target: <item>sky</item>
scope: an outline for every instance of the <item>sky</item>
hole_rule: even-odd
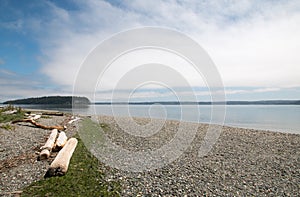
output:
[[[74,82],[82,64],[91,51],[105,40],[122,31],[149,26],[172,29],[188,36],[200,45],[208,54],[214,63],[223,81],[227,100],[255,100],[300,99],[300,0],[267,0],[263,1],[255,0],[206,0],[157,0],[153,1],[139,0],[117,0],[111,1],[89,0],[33,0],[29,1],[9,0],[0,0],[0,102],[12,99],[53,95],[72,95]],[[174,91],[188,101],[191,94],[190,89],[179,83],[171,82],[168,87],[158,84],[141,84],[137,87],[126,85],[117,90],[114,99],[120,101],[127,99],[128,92],[133,92],[130,96],[131,101],[175,100]],[[95,95],[91,100],[106,101],[110,99],[112,94],[112,85],[120,81],[125,70],[131,67],[123,63],[122,69],[115,69],[111,72],[107,72],[103,79],[108,85],[97,89]],[[192,82],[193,92],[199,101],[206,101],[210,99],[210,92],[200,76]],[[147,72],[134,71],[127,78],[127,82],[131,77],[149,78],[149,72],[146,68]],[[189,79],[194,77],[188,66],[181,63],[183,73],[181,77]],[[157,51],[147,53],[155,56],[159,55]]]

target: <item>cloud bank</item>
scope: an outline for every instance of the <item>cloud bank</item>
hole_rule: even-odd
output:
[[[40,72],[49,77],[55,85],[66,88],[63,91],[71,91],[77,73],[81,64],[90,51],[105,39],[116,33],[127,29],[145,26],[155,26],[171,28],[187,34],[201,45],[209,54],[219,70],[226,87],[240,87],[240,91],[227,91],[228,94],[249,93],[248,89],[243,92],[242,87],[253,87],[256,93],[264,91],[268,92],[281,90],[285,88],[300,88],[300,58],[299,54],[300,48],[300,4],[298,0],[282,1],[252,1],[248,0],[234,1],[207,1],[189,0],[177,1],[173,0],[157,1],[128,0],[111,2],[94,0],[81,1],[73,0],[72,7],[49,1],[37,4],[43,10],[47,10],[45,16],[41,18],[31,15],[11,24],[4,24],[8,27],[21,29],[21,25],[33,34],[40,46],[42,54],[40,58],[42,65]],[[108,77],[107,85],[113,83],[114,76]],[[195,82],[195,86],[203,86]]]
[[[190,36],[206,49],[219,69],[226,86],[250,86],[283,87],[300,86],[299,74],[300,70],[300,57],[298,53],[300,49],[300,5],[295,1],[263,1],[234,1],[227,3],[220,1],[184,1],[180,2],[174,1],[123,1],[118,4],[113,4],[103,1],[94,1],[76,2],[81,10],[69,11],[51,4],[52,19],[45,29],[50,30],[47,34],[50,39],[40,41],[44,48],[44,55],[48,58],[41,70],[55,82],[62,85],[72,85],[78,69],[84,59],[92,49],[104,39],[121,30],[147,25],[151,25],[174,28]]]

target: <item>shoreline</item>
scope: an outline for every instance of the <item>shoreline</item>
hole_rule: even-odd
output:
[[[233,115],[228,117],[226,115],[226,120],[223,126],[227,126],[248,129],[254,129],[268,131],[285,133],[289,133],[300,134],[300,126],[297,120],[298,115],[295,113],[291,120],[285,119],[278,120],[279,116],[278,114],[273,117],[271,116],[269,121],[267,116],[267,121],[253,120],[251,119],[253,114],[249,116],[250,120],[251,121],[247,121],[246,116],[236,119],[235,116],[242,115],[244,114],[234,114],[237,112],[233,111]],[[89,109],[81,112],[81,110],[73,112],[71,107],[67,109],[63,108],[59,109],[60,108],[53,108],[45,111],[50,111],[52,110],[66,113],[83,115],[84,116],[90,115],[94,115],[93,110]],[[166,120],[175,120],[188,122],[199,123],[205,123],[209,124],[209,120],[205,118],[200,121],[190,120],[180,120],[180,117],[167,117]],[[117,114],[111,114],[110,110],[104,107],[104,113],[96,115],[104,115],[112,116]],[[144,118],[150,118],[143,115],[132,114],[132,116]],[[117,116],[127,117],[126,115],[118,114]],[[157,117],[157,119],[163,119],[163,117]],[[288,112],[284,114],[291,116],[292,115],[287,114]],[[30,109],[33,110],[39,110],[37,109]],[[263,116],[261,120],[264,120]],[[32,106],[28,106],[29,108]],[[204,114],[205,115],[206,111]]]
[[[79,116],[94,117],[109,117],[114,118],[112,117],[124,118],[143,119],[163,120],[168,121],[173,121],[189,123],[194,124],[199,124],[210,125],[210,124],[214,125],[218,125],[218,126],[234,128],[239,129],[243,129],[259,131],[268,132],[273,132],[277,133],[290,134],[300,135],[300,129],[298,130],[292,130],[288,131],[284,129],[275,129],[277,128],[271,129],[258,127],[252,126],[254,127],[248,126],[241,126],[237,125],[229,124],[224,123],[223,125],[210,123],[206,122],[200,122],[184,120],[181,120],[169,118],[164,119],[160,118],[153,118],[133,116],[132,117],[124,116],[103,115],[90,115],[78,114],[74,114]]]
[[[153,195],[151,194],[180,196],[187,195],[195,196],[202,194],[222,196],[227,195],[252,195],[256,196],[267,195],[288,195],[295,196],[299,195],[299,191],[300,173],[299,169],[300,163],[300,135],[296,134],[284,133],[251,129],[244,129],[233,127],[223,126],[223,131],[211,150],[205,157],[199,157],[198,155],[201,144],[205,136],[208,124],[196,124],[199,126],[195,137],[184,153],[172,162],[158,169],[146,172],[131,172],[118,169],[108,170],[109,179],[116,180],[121,180],[121,184],[124,189],[121,195],[130,196],[139,194],[144,195]],[[124,149],[134,152],[139,151],[143,152],[151,150],[156,150],[165,145],[174,137],[180,122],[167,120],[161,130],[149,137],[145,138],[130,135],[122,130],[110,116],[98,116],[100,123],[106,123],[110,131],[106,133],[113,142]],[[143,118],[135,118],[136,122],[144,126],[150,120]],[[137,129],[136,127],[128,125],[128,118],[121,118],[127,129]],[[125,158],[118,158],[124,167],[129,161]],[[195,123],[186,124],[187,132],[189,127]]]
[[[281,123],[283,124],[272,124],[272,121],[266,122],[268,121],[256,122],[258,121],[243,122],[243,120],[231,120],[232,118],[229,119],[227,124],[226,119],[224,122],[223,126],[235,127],[243,129],[251,129],[267,131],[286,133],[300,134],[300,124],[298,127],[298,122],[292,121],[289,125],[286,121],[286,120]],[[28,110],[37,111],[54,111],[66,113],[74,115],[91,116],[95,115],[94,114],[87,111],[86,113],[77,112],[73,112],[71,107],[66,110],[65,108],[42,109],[38,109],[30,108],[31,104],[28,109]],[[167,117],[166,120],[172,120],[188,122],[204,124],[211,124],[206,120],[197,121],[189,120],[181,120],[178,118]],[[141,116],[135,115],[132,116],[136,117],[145,118],[149,118],[142,115]],[[100,115],[107,116],[115,116],[112,114],[102,114]],[[162,119],[164,118],[158,117],[154,118],[157,119]],[[128,116],[117,115],[122,117],[126,117]],[[22,108],[27,109],[25,106],[25,108],[21,105]],[[101,114],[96,114],[99,115]],[[285,125],[283,126],[280,125]]]
[[[121,186],[121,196],[152,195],[194,196],[202,194],[223,196],[228,195],[288,195],[295,196],[299,194],[300,173],[299,169],[300,163],[300,135],[294,134],[223,126],[223,130],[212,150],[206,156],[199,158],[198,151],[209,124],[186,123],[186,131],[194,124],[199,126],[195,137],[185,152],[172,162],[162,167],[151,171],[135,172],[125,171],[113,168],[103,162],[102,171],[106,174],[105,181],[119,181]],[[10,159],[24,157],[22,162],[18,162],[8,168],[2,168],[1,175],[2,188],[1,193],[17,191],[42,178],[48,165],[48,161],[37,162],[35,157],[40,146],[44,143],[49,132],[26,124],[16,125],[16,131],[6,131],[0,128],[1,139],[4,149],[0,151],[1,163]],[[163,127],[151,136],[144,138],[130,135],[122,130],[112,116],[97,116],[99,122],[107,125],[106,133],[114,143],[130,151],[146,151],[158,149],[172,139],[177,131],[179,121],[173,120],[166,120]],[[64,116],[41,119],[42,124],[58,124],[73,114],[65,114]],[[133,118],[140,126],[149,123],[149,118]],[[139,129],[128,124],[128,117],[120,119],[131,129]],[[77,125],[69,127],[71,133],[77,129]],[[23,154],[29,151],[28,156]],[[68,138],[70,133],[67,129]]]

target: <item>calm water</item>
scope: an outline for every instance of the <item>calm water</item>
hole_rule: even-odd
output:
[[[237,127],[259,129],[295,133],[300,134],[300,105],[230,105],[226,107],[225,125],[233,126]],[[207,105],[195,106],[197,105],[187,105],[183,106],[173,105],[156,105],[152,106],[148,105],[114,105],[114,108],[110,105],[92,105],[86,108],[77,109],[73,111],[74,113],[90,115],[96,114],[101,115],[128,116],[162,118],[195,122],[209,123],[211,118],[211,106]],[[37,105],[23,105],[22,107],[28,108],[57,110],[67,112],[72,112],[72,108],[67,108],[55,106]]]

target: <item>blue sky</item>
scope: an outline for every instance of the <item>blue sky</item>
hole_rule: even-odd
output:
[[[300,10],[300,2],[296,0],[278,1],[273,0],[265,1],[246,0],[234,1],[213,1],[185,0],[181,1],[169,0],[162,1],[124,0],[107,1],[89,0],[70,0],[66,1],[40,0],[23,1],[15,0],[0,0],[0,102],[10,99],[50,95],[68,95],[72,94],[73,83],[81,64],[90,51],[105,39],[116,33],[133,28],[148,26],[154,26],[170,28],[181,32],[189,36],[201,45],[209,54],[219,71],[225,86],[227,100],[256,100],[279,99],[300,99]],[[138,89],[132,97],[135,101],[156,100],[171,100],[176,98],[169,93],[169,89],[155,88]],[[199,100],[209,100],[209,91],[200,84],[194,83],[194,89]],[[104,101],[112,96],[109,89],[98,89],[96,100]],[[183,87],[175,83],[173,89],[184,95],[191,94]],[[122,100],[122,91],[120,91],[118,99]],[[126,87],[129,92],[132,87]]]

